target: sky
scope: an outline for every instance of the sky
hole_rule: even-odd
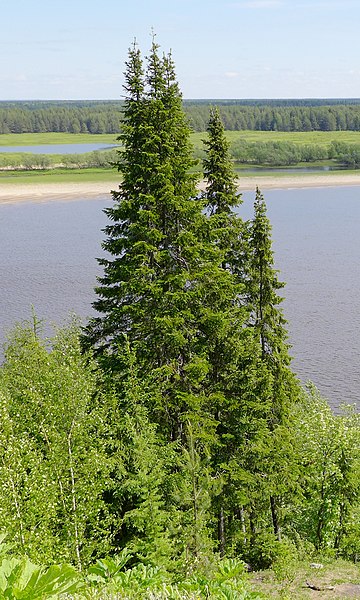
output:
[[[180,87],[185,98],[360,98],[360,46],[359,42],[360,0],[71,0],[1,0],[0,69],[0,100],[55,99],[117,99],[122,97],[123,72],[128,49],[135,38],[145,57],[151,44],[153,31],[163,52],[172,51]]]

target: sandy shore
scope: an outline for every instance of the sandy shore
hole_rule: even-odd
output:
[[[112,189],[117,189],[118,185],[118,181],[113,182],[81,183],[58,183],[20,184],[16,183],[6,184],[0,184],[0,204],[27,202],[48,202],[54,200],[65,200],[96,198],[108,195]]]
[[[55,183],[21,184],[14,183],[0,184],[0,204],[26,202],[47,202],[53,200],[64,200],[96,198],[108,195],[110,190],[118,188],[118,180],[105,182],[73,183]],[[269,189],[283,189],[349,186],[360,186],[360,171],[359,174],[351,174],[341,173],[322,175],[302,175],[264,176],[244,177],[239,180],[239,191],[255,190],[257,185],[262,191]]]

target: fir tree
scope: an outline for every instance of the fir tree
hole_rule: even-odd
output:
[[[236,177],[229,155],[229,145],[225,137],[223,126],[217,109],[213,109],[210,114],[208,129],[208,138],[204,141],[206,154],[203,164],[204,178],[206,185],[204,196],[208,216],[208,239],[211,245],[218,250],[213,259],[218,261],[214,271],[212,284],[214,289],[212,301],[204,306],[204,320],[209,322],[206,328],[207,342],[210,353],[210,361],[212,368],[209,379],[213,391],[224,390],[224,383],[229,369],[233,368],[238,356],[242,337],[241,331],[245,320],[245,313],[240,301],[243,289],[242,272],[239,258],[243,252],[243,222],[234,209],[241,201],[241,197],[237,194]]]
[[[100,261],[105,271],[96,290],[99,298],[94,305],[100,314],[90,325],[90,338],[99,345],[108,365],[122,366],[121,351],[125,334],[135,354],[139,370],[148,385],[153,385],[157,393],[148,397],[147,408],[149,419],[159,426],[164,442],[176,442],[180,483],[175,476],[176,486],[194,489],[194,481],[207,481],[208,462],[205,458],[214,442],[214,418],[208,403],[206,380],[209,369],[207,338],[204,321],[204,306],[209,307],[214,295],[217,276],[223,272],[216,268],[218,251],[206,237],[206,217],[196,187],[196,178],[191,172],[193,161],[189,138],[190,130],[183,112],[181,96],[176,79],[171,55],[160,57],[157,45],[153,42],[144,75],[139,53],[135,48],[130,51],[126,80],[128,97],[125,105],[123,133],[120,137],[124,147],[117,167],[124,177],[118,192],[113,192],[114,206],[106,211],[112,222],[106,229],[107,239],[103,245],[111,257]],[[203,501],[204,511],[199,511],[197,505],[193,512],[196,534],[188,550],[198,556],[206,546],[209,501]],[[177,509],[179,531],[186,530],[189,518],[188,497],[185,493]],[[196,447],[196,476],[194,470],[194,456]],[[208,492],[201,491],[202,502]],[[129,514],[144,514],[137,509]],[[199,498],[197,492],[191,498]]]
[[[204,140],[206,156],[203,161],[203,172],[206,185],[204,195],[206,206],[209,216],[209,229],[211,240],[223,252],[222,267],[238,275],[238,283],[243,280],[243,259],[245,247],[245,231],[243,222],[238,213],[237,209],[242,202],[241,194],[237,190],[237,177],[230,156],[230,145],[226,138],[223,124],[218,109],[214,107],[210,113],[208,128],[208,138]]]
[[[218,446],[213,455],[214,470],[218,473],[223,485],[223,493],[215,498],[215,507],[218,519],[218,540],[220,553],[224,554],[226,547],[233,545],[238,532],[243,526],[239,517],[242,505],[247,502],[247,492],[245,482],[249,477],[246,458],[249,454],[249,447],[254,448],[256,439],[262,436],[264,407],[257,402],[263,383],[257,364],[258,349],[252,329],[245,327],[248,317],[248,309],[244,303],[244,261],[247,245],[244,224],[235,209],[241,202],[241,196],[237,193],[236,176],[229,154],[229,147],[217,109],[211,111],[208,129],[208,138],[205,142],[206,156],[203,164],[206,186],[204,196],[209,216],[208,223],[208,235],[211,242],[218,250],[218,269],[215,287],[217,292],[213,297],[211,305],[204,307],[204,320],[208,325],[206,329],[210,368],[208,378],[209,395],[218,425],[217,430]]]
[[[200,471],[195,477],[207,481],[209,466],[208,455],[216,445],[215,412],[208,393],[217,394],[219,385],[209,387],[209,374],[214,348],[214,330],[220,331],[223,339],[234,329],[234,320],[224,320],[224,313],[237,293],[237,284],[230,270],[223,268],[224,246],[214,243],[208,229],[203,200],[197,196],[196,179],[190,172],[193,161],[189,138],[190,131],[182,109],[181,95],[176,80],[171,56],[160,57],[154,41],[144,75],[140,55],[136,47],[130,50],[126,79],[127,87],[123,132],[120,138],[124,147],[117,165],[124,178],[117,192],[113,192],[114,206],[106,211],[112,222],[105,230],[108,237],[103,245],[111,257],[101,260],[104,274],[97,289],[98,299],[94,305],[100,314],[89,326],[90,339],[99,346],[108,365],[122,366],[121,349],[125,333],[135,354],[139,369],[147,381],[151,378],[159,393],[149,398],[147,409],[150,419],[158,425],[165,440],[178,442],[183,483],[193,481],[192,460],[183,461],[184,456],[193,456],[195,447]],[[195,540],[192,549],[197,554],[206,544],[206,532],[201,532],[201,543]],[[205,513],[201,518],[202,523],[210,523]],[[191,429],[191,448],[187,432]],[[200,513],[196,510],[196,523]]]
[[[269,495],[271,517],[274,533],[280,539],[281,516],[279,514],[279,504],[284,502],[284,497],[294,492],[297,467],[291,438],[292,416],[292,408],[297,399],[299,391],[298,383],[289,366],[291,361],[287,339],[286,321],[280,306],[282,299],[277,292],[285,285],[279,281],[274,264],[271,236],[271,226],[266,213],[266,205],[261,192],[257,188],[254,209],[254,218],[250,226],[249,243],[249,260],[246,287],[250,313],[250,325],[253,329],[260,351],[260,360],[257,367],[263,372],[265,384],[262,397],[258,400],[267,404],[267,418],[269,453],[262,456],[262,470],[267,472],[267,489],[264,493]],[[279,484],[278,477],[279,471],[287,474]]]
[[[137,49],[130,49],[126,75],[127,97],[125,103],[123,132],[119,138],[124,147],[117,165],[123,179],[118,191],[113,192],[114,205],[105,211],[112,222],[105,229],[107,238],[103,245],[111,257],[99,260],[105,271],[96,290],[99,297],[94,306],[101,316],[92,321],[93,339],[114,349],[125,333],[131,342],[138,341],[138,351],[148,363],[148,367],[159,367],[179,350],[182,343],[178,329],[184,329],[184,322],[178,309],[187,305],[183,301],[190,283],[190,271],[200,254],[194,226],[196,219],[201,218],[201,205],[196,199],[195,178],[188,173],[192,160],[189,142],[189,129],[182,111],[180,94],[174,76],[171,57],[159,58],[155,42],[151,49],[145,78],[143,74],[140,54]],[[178,319],[169,314],[170,307],[178,312]]]
[[[237,193],[236,176],[230,157],[229,149],[230,145],[226,139],[223,126],[218,109],[213,107],[210,112],[210,116],[207,131],[209,136],[204,142],[206,149],[206,156],[203,162],[204,177],[206,182],[206,189],[205,194],[207,205],[210,210],[211,214],[222,213],[230,213],[240,202],[241,196]]]
[[[206,291],[205,287],[211,271],[210,246],[203,236],[205,218],[196,188],[196,177],[189,172],[193,162],[189,138],[190,130],[183,112],[181,96],[176,80],[171,56],[160,57],[157,45],[153,42],[144,75],[140,53],[135,47],[130,50],[126,76],[127,99],[125,103],[123,132],[120,137],[124,148],[119,157],[118,168],[123,177],[119,190],[113,193],[114,205],[106,211],[112,222],[105,229],[107,238],[103,245],[110,256],[99,261],[105,270],[97,288],[98,299],[93,305],[101,315],[93,319],[88,328],[89,339],[100,348],[107,362],[121,368],[121,356],[117,350],[126,335],[144,373],[150,374],[162,388],[162,400],[150,408],[152,418],[164,427],[170,440],[183,436],[183,423],[202,414],[206,399],[202,384],[207,372],[205,340],[199,328],[199,313]]]
[[[140,217],[144,211],[143,203],[141,195],[146,185],[146,172],[143,173],[145,156],[144,147],[146,140],[146,123],[145,114],[146,110],[143,67],[140,51],[135,45],[130,49],[125,76],[125,87],[126,97],[122,125],[122,132],[118,139],[125,148],[119,152],[117,167],[123,179],[118,191],[112,191],[114,206],[104,210],[111,222],[104,230],[108,238],[103,244],[104,248],[113,258],[100,259],[99,263],[104,267],[104,274],[98,282],[102,285],[97,288],[98,299],[93,306],[104,316],[93,319],[88,326],[86,333],[89,341],[100,346],[109,345],[116,345],[116,340],[129,329],[131,304],[136,301],[137,293],[135,286],[131,289],[130,282],[132,261],[134,270],[141,259],[140,248],[137,244],[145,228],[145,222],[142,228]],[[138,217],[137,229],[131,225],[135,215]]]
[[[284,283],[280,282],[274,264],[274,257],[272,249],[271,226],[266,211],[266,204],[260,191],[257,187],[254,209],[254,218],[250,226],[249,247],[249,268],[246,286],[248,303],[251,312],[250,319],[250,324],[254,327],[255,333],[261,348],[261,357],[274,377],[274,392],[273,397],[272,418],[273,424],[280,423],[292,404],[292,394],[286,388],[286,383],[294,382],[294,377],[289,368],[291,360],[289,352],[288,336],[285,319],[280,305],[283,299],[277,292],[284,287]]]

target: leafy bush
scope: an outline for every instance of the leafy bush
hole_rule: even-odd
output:
[[[0,564],[0,599],[15,600],[34,600],[54,597],[60,594],[71,594],[80,590],[85,585],[74,568],[69,565],[53,565],[48,568],[34,565],[28,558],[4,558]]]

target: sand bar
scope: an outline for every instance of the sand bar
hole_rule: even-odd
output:
[[[118,189],[118,180],[103,182],[73,183],[68,182],[62,183],[51,183],[47,182],[34,184],[12,183],[0,184],[0,204],[27,202],[47,202],[53,200],[65,200],[98,198],[109,195],[111,189]],[[262,191],[272,189],[314,188],[321,187],[354,186],[360,186],[360,172],[358,173],[331,173],[324,175],[311,174],[273,176],[247,176],[239,179],[239,191],[255,190],[257,185]]]
[[[112,189],[117,189],[119,182],[104,182],[72,183],[68,182],[62,183],[51,183],[47,182],[34,184],[33,183],[25,184],[12,183],[0,184],[0,204],[8,204],[26,202],[48,202],[54,200],[61,201],[81,199],[97,198],[108,195]]]

